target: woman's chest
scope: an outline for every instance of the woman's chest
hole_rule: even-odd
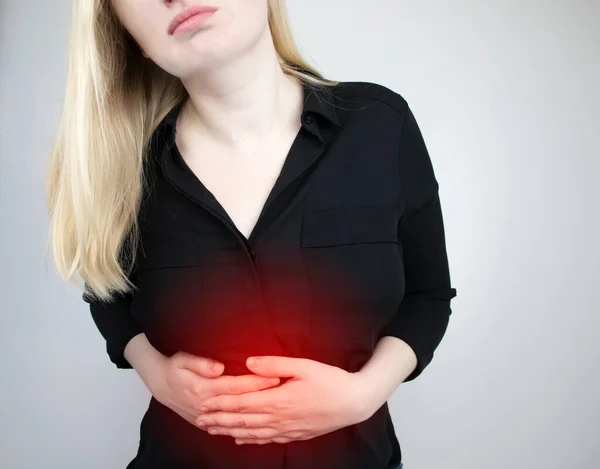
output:
[[[404,271],[397,227],[403,212],[399,205],[396,167],[368,162],[368,155],[341,160],[334,153],[312,161],[310,153],[303,154],[295,149],[290,155],[289,163],[258,225],[247,224],[244,231],[242,215],[236,216],[235,207],[244,207],[243,196],[236,196],[226,210],[226,190],[218,202],[210,191],[202,190],[200,179],[177,177],[177,172],[157,174],[149,200],[141,214],[142,241],[135,273],[137,289],[131,312],[144,327],[149,340],[164,353],[186,350],[191,353],[240,358],[250,355],[284,353],[316,358],[325,350],[347,353],[359,343],[368,348],[379,329],[393,317],[404,294]],[[265,183],[262,194],[273,190]]]

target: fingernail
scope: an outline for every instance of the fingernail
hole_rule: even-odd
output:
[[[268,385],[274,385],[279,383],[279,379],[277,378],[273,378],[268,380]]]
[[[211,365],[211,369],[214,371],[220,371],[221,369],[222,364],[217,362],[218,363],[214,363]]]
[[[251,366],[257,366],[260,362],[260,358],[258,357],[253,357],[248,359],[248,364]]]

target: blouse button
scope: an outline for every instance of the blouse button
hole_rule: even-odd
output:
[[[311,124],[313,121],[313,117],[311,115],[305,114],[304,117],[304,122],[308,124]]]

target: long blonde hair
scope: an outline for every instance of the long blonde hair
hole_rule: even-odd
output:
[[[57,269],[63,280],[71,282],[75,273],[81,275],[88,298],[112,301],[114,292],[123,293],[135,288],[130,277],[140,236],[137,218],[146,181],[143,169],[152,133],[170,109],[189,96],[180,80],[144,58],[136,42],[120,23],[109,0],[73,0],[65,99],[61,117],[46,171],[46,199],[50,225],[47,249],[52,248]],[[293,39],[283,0],[268,0],[269,26],[281,67],[283,71],[315,86],[333,86],[340,82],[326,79],[303,59]]]

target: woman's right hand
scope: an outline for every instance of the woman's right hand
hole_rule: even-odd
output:
[[[150,390],[156,400],[172,410],[194,426],[196,421],[200,414],[199,410],[204,400],[215,395],[224,394],[239,394],[264,389],[279,384],[279,378],[267,378],[252,374],[237,376],[220,376],[224,370],[224,365],[210,358],[194,355],[181,351],[171,356],[159,361],[153,372],[152,386]],[[212,364],[218,364],[216,370],[212,368]]]

